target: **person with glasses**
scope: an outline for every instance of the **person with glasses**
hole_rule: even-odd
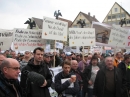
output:
[[[0,97],[22,97],[22,93],[21,88],[19,83],[18,78],[20,71],[20,66],[17,60],[11,58],[7,58],[5,59],[1,62],[0,69],[1,73],[0,74]]]

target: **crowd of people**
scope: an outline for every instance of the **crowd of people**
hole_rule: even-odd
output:
[[[114,56],[103,54],[98,53],[90,54],[92,53],[82,55],[82,54],[70,52],[65,52],[55,53],[57,52],[49,53],[45,53],[43,48],[39,47],[36,47],[33,52],[27,51],[26,50],[24,54],[18,53],[16,56],[16,52],[7,50],[3,53],[0,54],[0,97],[50,97],[50,92],[48,88],[52,86],[52,82],[54,85],[54,88],[58,95],[57,97],[129,97],[130,93],[130,55],[128,54],[123,55],[121,52],[117,52]],[[56,66],[60,66],[62,67],[62,71],[58,73],[55,77],[53,82],[53,77],[49,69],[49,68],[54,67],[58,67]],[[21,73],[20,80],[18,80],[19,73],[20,75]],[[55,66],[54,64],[55,61]]]

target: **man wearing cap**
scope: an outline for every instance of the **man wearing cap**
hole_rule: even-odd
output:
[[[66,60],[67,60],[71,61],[72,59],[72,53],[70,52],[66,52]]]
[[[51,59],[50,58],[51,54],[47,53],[45,53],[44,56],[44,63],[50,68],[54,65],[51,63]]]
[[[88,66],[87,60],[88,58],[88,54],[85,54],[84,57],[84,59],[78,63],[78,66],[81,72],[83,72],[83,70],[84,70],[86,66]]]

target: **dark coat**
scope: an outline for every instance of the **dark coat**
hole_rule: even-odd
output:
[[[104,97],[105,87],[106,81],[105,83],[106,78],[105,75],[106,77],[105,70],[106,72],[106,67],[105,67],[101,69],[100,69],[97,74],[94,85],[94,91],[93,92],[95,96],[100,97]],[[114,74],[115,88],[115,97],[124,97],[122,96],[126,89],[126,80],[122,77],[122,73],[121,73],[120,69],[119,69],[115,67],[114,68]]]
[[[27,94],[27,97],[50,97],[50,95],[48,87],[50,87],[52,83],[52,76],[47,66],[48,65],[45,65],[42,61],[40,65],[34,65],[34,59],[32,59],[28,62],[27,66],[25,66],[22,70],[21,78],[21,82],[20,83],[23,91],[26,96]],[[25,70],[32,71],[36,72],[44,76],[47,82],[47,85],[44,87],[39,87],[37,84],[30,82],[27,81],[27,77],[24,73]]]
[[[71,82],[67,81],[66,82],[62,84],[61,81],[61,79],[68,78],[72,77],[71,76],[71,74],[67,75],[69,76],[64,76],[63,71],[59,73],[55,76],[55,89],[58,94],[58,95],[62,93],[64,90],[65,92],[65,94],[76,95],[78,93],[79,89],[79,85],[77,79],[75,83],[74,81],[74,88],[69,88],[67,87],[71,84],[69,83]]]
[[[129,92],[130,88],[130,68],[126,68],[126,66],[123,60],[122,63],[121,61],[118,65],[118,69],[119,67],[122,72],[123,76],[127,81],[127,88]]]
[[[0,73],[0,97],[17,97],[16,94],[16,93],[20,96],[18,97],[22,97],[22,91],[20,87],[19,81],[17,80],[8,80],[4,77],[2,73]],[[16,92],[11,84],[15,85],[14,86],[17,91],[18,92]],[[9,83],[10,83],[10,84],[9,85]]]
[[[87,92],[88,84],[89,79],[90,81],[92,69],[92,64],[89,65],[89,66],[84,69],[83,74],[83,88],[84,92]],[[97,66],[100,68],[100,66],[98,64]]]

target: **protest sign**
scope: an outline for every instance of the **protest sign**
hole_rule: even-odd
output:
[[[130,48],[130,29],[127,37],[126,45],[126,48]]]
[[[66,52],[71,52],[71,47],[67,46],[66,45],[63,51]]]
[[[6,50],[10,48],[12,43],[13,34],[13,30],[0,30],[0,49],[2,50]]]
[[[56,48],[63,49],[63,43],[57,42],[56,43]]]
[[[69,46],[94,46],[95,44],[95,29],[93,28],[69,28]]]
[[[45,39],[58,40],[67,41],[67,37],[68,27],[68,23],[63,21],[58,20],[46,17],[43,18],[43,23],[42,38]]]
[[[51,52],[51,48],[50,44],[46,44],[45,51],[46,53]]]
[[[109,26],[109,25],[97,22],[92,22],[92,28],[95,28],[96,42],[106,44],[108,44],[109,36],[110,36],[111,26]]]
[[[14,45],[14,50],[33,50],[37,47],[45,47],[46,40],[45,42],[45,40],[41,38],[42,34],[42,30],[38,30],[24,29],[14,29],[13,41]]]
[[[125,48],[128,35],[129,30],[125,28],[119,27],[121,26],[113,25],[112,26],[112,27],[110,35],[108,44],[111,45],[118,47],[124,47]]]

